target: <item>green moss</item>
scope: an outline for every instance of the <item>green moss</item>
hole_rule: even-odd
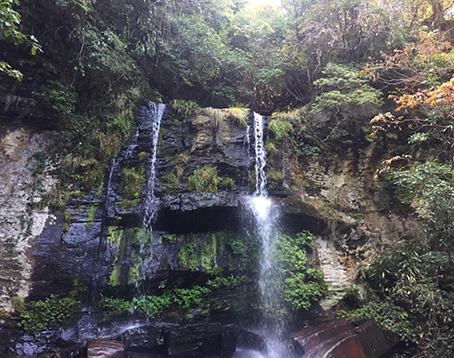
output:
[[[177,239],[177,235],[175,234],[165,234],[161,237],[169,243],[171,244],[175,242]]]
[[[143,229],[144,228],[140,228],[134,227],[136,228],[128,228],[124,229],[124,232],[123,237],[130,242],[133,247],[139,248],[143,246],[150,246],[152,238],[152,236],[148,231]]]
[[[177,187],[179,183],[179,180],[176,174],[172,172],[165,174],[161,177],[160,182],[160,184],[166,188],[167,188],[168,192],[172,194],[177,192]]]
[[[279,171],[272,169],[271,168],[268,172],[268,176],[270,184],[270,188],[273,189],[278,189],[282,180],[284,179],[284,173],[283,175],[282,171]]]
[[[120,245],[124,231],[115,226],[109,226],[108,229],[108,233],[107,240],[110,246],[113,246],[113,244],[116,244],[117,250],[120,246]]]
[[[93,203],[89,208],[87,214],[87,218],[86,227],[89,231],[94,222],[97,210],[99,206],[99,203],[95,202],[97,203]]]
[[[210,165],[206,165],[196,169],[192,175],[188,177],[187,186],[189,190],[193,190],[201,192],[208,192],[217,193],[219,188],[231,189],[235,186],[235,181],[231,178],[223,178],[219,177],[217,169]]]
[[[25,307],[25,301],[23,297],[17,296],[15,296],[11,298],[12,305],[14,312],[20,312],[24,311]]]
[[[63,222],[62,228],[62,232],[65,233],[69,232],[70,228],[70,225],[69,224],[65,222],[64,224]]]
[[[204,269],[208,271],[213,269],[217,264],[217,242],[216,237],[210,237],[212,238],[207,238],[205,242],[201,247],[200,252],[200,259],[201,265]]]
[[[128,284],[131,285],[136,283],[140,280],[141,276],[140,267],[133,266],[129,268],[128,277]]]
[[[122,177],[120,186],[121,192],[123,198],[122,205],[123,208],[127,209],[134,206],[138,204],[140,197],[140,192],[142,188],[145,184],[145,172],[144,168],[137,169],[135,168],[123,168],[122,173]]]
[[[148,157],[148,154],[145,152],[140,152],[138,156],[140,161],[142,161]]]
[[[197,235],[191,234],[185,241],[181,247],[178,254],[178,261],[181,266],[187,268],[191,270],[195,270],[198,266],[198,260],[196,251],[197,245]]]
[[[220,189],[232,190],[235,186],[235,180],[229,177],[227,177],[222,179],[219,185]]]
[[[169,193],[177,193],[177,187],[180,182],[184,172],[184,168],[190,159],[189,155],[185,153],[180,153],[170,162],[174,167],[174,171],[167,173],[161,177],[161,185],[166,187]]]
[[[187,186],[189,190],[193,190],[201,192],[203,191],[208,192],[217,193],[220,180],[217,169],[210,165],[206,165],[202,167],[195,170],[193,175],[189,176]]]
[[[120,279],[121,271],[120,266],[115,266],[112,271],[110,275],[110,286],[112,287],[116,287],[120,286]]]

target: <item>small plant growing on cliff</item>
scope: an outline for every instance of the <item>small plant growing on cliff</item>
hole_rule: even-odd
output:
[[[247,126],[249,110],[245,108],[234,107],[230,107],[228,110],[228,119],[232,121],[238,126],[244,128],[248,127]]]
[[[195,170],[193,175],[189,176],[187,185],[189,190],[193,190],[201,192],[203,191],[215,193],[218,191],[218,187],[220,180],[217,169],[210,165],[206,165],[202,167]]]
[[[229,189],[234,188],[235,181],[231,178],[223,178],[219,177],[217,169],[210,165],[206,165],[202,167],[195,170],[193,175],[189,176],[187,184],[188,189],[197,191],[202,192],[208,192],[217,193],[218,188]]]
[[[195,117],[200,110],[199,106],[196,102],[192,101],[178,100],[173,100],[170,104],[173,110],[176,114],[184,119]]]
[[[129,208],[134,206],[136,202],[140,197],[140,192],[141,188],[145,185],[145,172],[144,168],[137,169],[135,168],[124,168],[122,171],[121,192],[123,197],[123,208]]]
[[[181,153],[176,156],[176,158],[170,162],[174,167],[174,171],[165,174],[161,177],[160,184],[165,187],[166,187],[169,193],[174,193],[177,191],[177,187],[184,173],[184,169],[186,165],[190,159],[190,156],[186,153]]]
[[[288,136],[289,132],[291,131],[293,127],[291,123],[283,119],[280,119],[276,118],[271,120],[269,124],[269,128],[274,134],[277,140],[280,140]]]
[[[42,331],[47,328],[51,323],[60,324],[69,318],[80,306],[80,302],[73,297],[66,297],[51,295],[44,300],[31,303],[29,303],[20,315],[20,321],[18,325],[28,332],[34,333]]]
[[[208,117],[212,119],[213,123],[212,121],[214,127],[219,127],[219,126],[222,122],[226,120],[227,116],[227,114],[221,109],[209,107],[201,109],[200,114]]]
[[[162,236],[164,240],[165,240],[169,243],[171,244],[175,242],[177,239],[177,235],[175,234],[165,234]]]

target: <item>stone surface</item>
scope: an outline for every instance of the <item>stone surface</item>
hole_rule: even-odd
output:
[[[56,217],[51,214],[43,199],[46,194],[52,190],[56,182],[55,178],[52,174],[52,167],[47,154],[54,148],[59,136],[56,132],[44,132],[38,133],[33,130],[19,127],[9,127],[1,126],[0,131],[0,262],[0,310],[8,311],[12,310],[11,298],[15,296],[22,297],[28,297],[31,286],[31,279],[33,268],[33,263],[27,253],[34,241],[43,231],[46,225],[54,226]]]
[[[122,343],[115,341],[97,339],[92,341],[88,342],[87,349],[87,358],[122,358],[126,357],[125,348]]]
[[[385,332],[372,321],[356,321],[339,319],[317,326],[305,328],[294,334],[294,340],[305,350],[304,358],[379,358],[392,349],[397,342],[393,336]]]
[[[212,323],[208,324],[202,323],[200,324],[184,326],[169,331],[165,331],[165,344],[167,357],[178,358],[183,358],[200,357],[214,355],[219,355],[227,357],[231,356],[235,350],[236,346],[236,342],[233,331],[228,328],[223,327],[220,323]]]
[[[59,133],[3,126],[0,130],[0,220],[4,223],[0,228],[0,309],[12,311],[11,297],[16,296],[42,299],[51,294],[68,294],[76,278],[88,289],[84,309],[87,314],[71,327],[33,336],[23,336],[9,341],[10,351],[19,354],[36,354],[47,353],[61,342],[84,342],[95,337],[112,338],[120,337],[126,348],[145,354],[189,357],[208,354],[230,356],[236,344],[236,336],[227,325],[236,318],[246,319],[254,315],[253,309],[245,313],[242,301],[255,302],[254,271],[256,257],[252,254],[245,257],[235,256],[227,240],[213,236],[213,232],[228,231],[239,237],[248,237],[242,228],[248,227],[251,219],[245,209],[245,197],[249,192],[249,175],[254,163],[251,154],[253,145],[249,130],[228,121],[217,124],[207,117],[177,121],[171,119],[169,110],[164,115],[157,167],[159,180],[168,173],[176,173],[176,159],[181,152],[188,154],[187,161],[180,165],[181,177],[173,190],[159,183],[156,188],[157,217],[152,238],[142,231],[142,199],[147,195],[145,186],[140,192],[134,206],[126,208],[122,197],[122,173],[125,168],[142,168],[146,174],[150,164],[150,127],[138,117],[136,136],[121,151],[112,164],[103,189],[80,198],[72,198],[65,209],[65,217],[55,215],[46,206],[43,198],[51,193],[55,183],[51,161],[52,149],[58,148]],[[334,305],[345,287],[352,284],[359,264],[368,262],[382,249],[397,244],[402,237],[420,235],[419,227],[413,219],[380,207],[373,175],[380,158],[371,146],[356,154],[351,153],[328,164],[322,158],[296,163],[287,150],[280,148],[270,161],[270,167],[285,177],[273,182],[270,192],[282,209],[281,226],[292,232],[309,230],[319,235],[313,255],[314,260],[326,275],[332,295],[323,305],[327,309]],[[126,322],[100,327],[95,313],[91,311],[101,294],[131,298],[139,287],[144,293],[154,293],[161,281],[184,282],[187,287],[206,281],[208,271],[233,268],[241,275],[246,274],[249,280],[247,284],[220,290],[189,313],[176,310],[165,317],[173,324],[133,324]],[[215,166],[220,177],[233,179],[237,185],[231,190],[223,190],[213,193],[189,191],[186,184],[189,176],[205,164]],[[193,241],[189,249],[198,256],[195,266],[183,261],[179,255],[185,244]],[[36,175],[37,165],[45,167],[41,174]],[[44,162],[36,153],[45,153]],[[175,234],[173,238],[166,238],[165,234]],[[368,349],[364,344],[361,349],[364,353]],[[188,315],[192,323],[187,325]]]

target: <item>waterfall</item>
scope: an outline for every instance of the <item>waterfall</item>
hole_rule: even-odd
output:
[[[144,108],[141,115],[147,118],[147,122],[150,126],[150,133],[151,147],[153,151],[151,157],[149,168],[147,185],[146,190],[146,194],[144,202],[144,206],[143,227],[150,232],[152,231],[152,224],[156,214],[156,209],[157,207],[155,194],[156,170],[156,164],[158,147],[158,143],[161,123],[165,108],[165,104],[157,104],[153,102],[149,102],[147,107]]]
[[[255,196],[267,197],[267,192],[266,188],[267,180],[265,170],[267,153],[264,144],[264,120],[262,116],[254,112],[254,128],[255,150],[255,157],[256,165],[255,169],[256,183],[256,187]]]
[[[280,216],[278,207],[268,195],[267,188],[267,178],[265,170],[267,154],[264,142],[264,118],[260,115],[254,112],[254,124],[253,129],[254,137],[255,159],[255,169],[256,189],[254,194],[248,198],[248,206],[253,215],[256,227],[255,229],[261,244],[262,249],[259,267],[259,285],[261,302],[263,313],[267,318],[272,317],[274,324],[261,327],[268,338],[268,352],[267,357],[272,358],[285,356],[285,348],[279,342],[279,335],[282,325],[277,316],[279,315],[279,308],[282,306],[280,300],[280,275],[275,264],[276,248],[276,244],[279,233],[279,218]]]
[[[267,178],[265,171],[267,153],[264,144],[264,118],[260,115],[254,112],[254,125],[253,130],[254,136],[255,158],[255,169],[256,189],[254,195],[249,198],[249,207],[253,214],[255,220],[257,233],[261,242],[262,250],[262,255],[260,261],[260,269],[259,284],[262,303],[266,311],[275,309],[278,303],[278,295],[277,288],[275,283],[277,275],[273,262],[275,253],[275,244],[278,233],[279,210],[272,200],[268,197],[266,188]]]

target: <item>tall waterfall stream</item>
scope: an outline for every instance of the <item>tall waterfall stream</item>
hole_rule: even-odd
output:
[[[260,301],[264,318],[273,317],[270,323],[262,323],[259,329],[260,333],[266,337],[267,343],[267,351],[266,355],[260,355],[263,353],[251,352],[243,356],[275,358],[287,357],[285,345],[280,343],[279,336],[283,326],[283,322],[276,316],[281,305],[279,292],[281,279],[279,272],[276,268],[275,262],[277,238],[279,234],[279,209],[272,199],[268,197],[267,187],[267,176],[265,171],[267,155],[266,149],[264,143],[264,133],[265,125],[263,116],[254,113],[253,133],[254,137],[255,159],[255,171],[256,189],[254,194],[248,198],[248,208],[251,212],[254,218],[255,226],[253,229],[258,237],[261,245],[261,253],[259,265],[259,277]]]
[[[164,104],[157,104],[153,102],[148,102],[148,109],[144,111],[142,115],[148,116],[149,120],[148,122],[151,127],[151,138],[153,151],[151,157],[149,172],[148,174],[147,191],[144,202],[143,228],[151,232],[152,230],[152,224],[156,214],[156,199],[155,195],[156,171],[156,164],[158,147],[158,143],[162,118],[166,107]]]

